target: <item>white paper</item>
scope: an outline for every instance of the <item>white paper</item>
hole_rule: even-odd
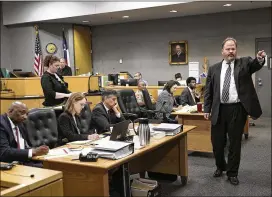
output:
[[[197,71],[195,70],[199,71],[199,62],[189,62],[189,72],[190,70],[194,70]]]
[[[199,62],[189,62],[189,77],[196,77],[194,78],[199,79]]]
[[[197,79],[199,78],[199,71],[193,70],[189,70],[189,77],[193,77]]]
[[[79,141],[75,141],[67,143],[67,144],[76,145],[86,145],[90,144],[95,140],[83,140]]]

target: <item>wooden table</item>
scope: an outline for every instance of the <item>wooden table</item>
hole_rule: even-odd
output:
[[[151,143],[147,146],[134,152],[133,154],[118,160],[111,160],[99,158],[97,162],[81,162],[77,160],[72,160],[72,156],[70,156],[47,159],[44,157],[35,158],[43,161],[44,168],[62,171],[64,175],[64,196],[109,196],[109,189],[108,174],[109,170],[113,169],[120,166],[124,169],[134,173],[141,172],[145,170],[164,173],[175,174],[181,176],[182,183],[186,185],[188,174],[187,145],[187,133],[195,128],[195,126],[184,126],[183,132],[180,133],[174,136],[167,136],[161,139],[151,139]],[[130,192],[126,191],[124,196],[130,196]],[[126,188],[131,188],[128,184]],[[125,182],[129,184],[129,180]]]
[[[11,170],[5,171],[1,171],[1,196],[63,196],[63,179],[62,181],[63,176],[62,172],[31,167],[19,165],[15,165]],[[34,176],[32,179],[30,176],[32,173]]]
[[[174,112],[173,115],[177,115],[178,117],[178,121],[180,124],[187,125],[194,125],[198,127],[192,131],[188,134],[188,150],[191,151],[204,152],[208,153],[212,153],[211,134],[211,124],[210,120],[206,120],[204,117],[204,113],[184,113]],[[247,121],[244,128],[244,133],[246,140],[248,136],[248,119]]]

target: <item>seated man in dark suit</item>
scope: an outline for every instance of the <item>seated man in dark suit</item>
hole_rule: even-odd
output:
[[[94,129],[95,128],[99,134],[108,131],[110,131],[110,126],[117,123],[125,120],[124,118],[118,110],[117,107],[117,92],[114,90],[107,90],[102,93],[102,102],[97,104],[94,108],[93,111],[91,123]]]
[[[43,155],[47,154],[49,150],[48,146],[44,145],[36,148],[31,149],[28,144],[27,140],[28,140],[26,129],[22,123],[26,120],[28,111],[26,105],[20,102],[14,102],[10,107],[7,113],[0,116],[0,162],[10,162],[17,161],[22,162],[22,164],[34,166],[38,167],[42,167],[42,165],[35,165],[36,163],[31,161],[30,159],[35,156]]]
[[[70,67],[66,64],[66,60],[64,58],[60,58],[60,66],[57,73],[62,76],[72,76],[72,71]]]
[[[200,101],[200,95],[199,95],[195,92],[196,84],[196,79],[193,77],[188,77],[186,81],[187,87],[185,88],[181,94],[180,100],[180,104],[183,106],[187,105],[192,106],[198,104],[196,103]]]

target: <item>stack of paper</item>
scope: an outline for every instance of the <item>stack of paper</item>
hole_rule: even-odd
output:
[[[67,143],[67,144],[76,145],[88,145],[92,144],[93,140],[83,140],[79,141],[75,141]]]
[[[181,127],[183,126],[180,124],[174,124],[166,123],[162,123],[157,126],[152,128],[156,131],[161,131],[165,132],[166,135],[175,135],[181,131],[182,129]]]
[[[127,156],[133,153],[134,151],[134,144],[132,143],[118,141],[114,141],[98,140],[100,141],[96,141],[96,144],[93,149],[92,152],[96,153],[100,156],[99,157],[111,159],[119,159]]]

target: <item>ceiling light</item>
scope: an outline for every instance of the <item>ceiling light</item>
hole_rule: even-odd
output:
[[[85,23],[89,23],[89,21],[85,20],[81,22]]]
[[[178,12],[176,11],[178,10],[172,10],[169,12],[174,13]]]
[[[227,7],[232,6],[232,4],[231,4],[226,4],[222,6]]]
[[[123,18],[129,18],[129,16],[125,16],[127,15],[123,16],[121,17]]]

